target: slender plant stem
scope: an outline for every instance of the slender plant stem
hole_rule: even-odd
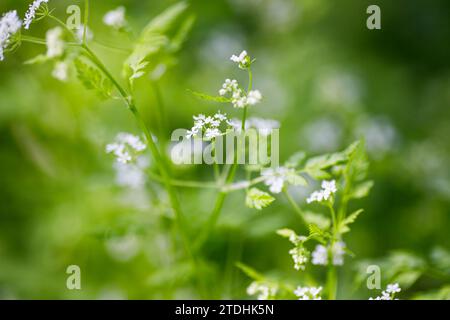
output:
[[[89,0],[85,0],[85,9],[84,14],[85,12],[84,19],[84,23],[83,38],[82,40],[84,45],[86,45],[87,31],[89,20]]]
[[[221,191],[217,197],[215,203],[213,210],[205,226],[200,233],[194,244],[194,250],[199,249],[208,238],[213,229],[217,222],[224,204],[227,194],[225,191]],[[227,174],[224,182],[228,184],[232,182],[236,173],[238,164],[237,162],[236,155],[234,155],[234,161],[232,166]],[[241,131],[244,132],[247,116],[247,106],[245,106],[243,111],[243,115],[241,125]],[[252,72],[249,66],[248,71],[249,82],[248,84],[247,95],[252,88]]]
[[[301,220],[303,224],[307,227],[308,227],[308,224],[306,220],[303,212],[299,206],[297,205],[295,201],[289,193],[287,189],[285,187],[284,192],[284,193],[289,202],[292,206],[293,207],[295,212],[297,213]]]
[[[46,43],[45,39],[38,38],[30,36],[21,35],[20,38],[21,41],[26,42],[37,44],[46,45]]]
[[[133,114],[146,137],[149,148],[157,164],[166,190],[169,196],[172,208],[175,213],[176,220],[184,246],[188,256],[195,260],[192,253],[187,235],[183,227],[186,225],[185,222],[178,199],[171,184],[168,169],[153,139],[153,137],[136,107],[132,98],[125,90],[115,79],[103,64],[87,45],[84,44],[80,46],[87,52],[88,58],[98,67],[113,84],[117,89],[126,105]]]
[[[332,230],[332,234],[330,242],[330,245],[328,249],[328,261],[327,284],[328,300],[336,300],[337,285],[338,281],[337,276],[337,272],[336,268],[333,263],[333,249],[336,239],[338,235],[338,229],[336,213],[334,209],[333,204],[329,201],[328,205],[330,212],[333,226]]]

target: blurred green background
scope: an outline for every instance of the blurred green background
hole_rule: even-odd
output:
[[[450,2],[445,0],[373,1],[277,0],[190,1],[190,12],[196,15],[197,21],[174,66],[156,84],[166,107],[170,129],[191,127],[193,114],[214,112],[219,108],[231,115],[238,115],[230,108],[196,100],[186,89],[215,93],[227,77],[245,80],[245,74],[229,62],[229,57],[245,49],[257,60],[253,67],[254,87],[260,89],[264,97],[263,103],[251,110],[251,115],[280,120],[281,161],[300,149],[313,154],[340,150],[358,138],[365,138],[371,162],[370,177],[376,182],[370,196],[356,204],[365,209],[345,241],[357,257],[348,259],[340,272],[340,298],[366,299],[375,295],[354,281],[359,260],[384,261],[387,269],[396,267],[406,286],[399,298],[414,298],[450,285],[450,168],[450,41]],[[52,65],[26,66],[23,62],[45,51],[43,47],[24,44],[0,64],[0,298],[129,299],[199,298],[189,265],[184,260],[174,233],[163,190],[155,184],[137,190],[116,185],[112,158],[103,151],[119,131],[139,132],[131,113],[117,100],[102,101],[82,87],[76,79],[64,84],[51,77]],[[300,228],[295,215],[283,197],[261,213],[244,207],[244,194],[236,193],[228,197],[218,225],[203,252],[204,276],[211,298],[246,298],[245,288],[251,281],[234,266],[234,261],[241,261],[266,274],[299,284],[305,279],[292,266],[288,243],[274,233],[280,227]],[[109,0],[92,2],[91,28],[97,40],[112,46],[126,47],[130,42],[102,25],[102,16],[121,4],[126,7],[128,20],[136,32],[174,1]],[[212,209],[215,193],[211,191],[180,190],[182,207],[191,222],[190,233],[195,234]],[[158,96],[151,82],[145,79],[137,83],[138,106],[151,126],[156,130],[154,109]],[[93,43],[93,48],[118,77],[126,55],[120,51],[111,51]],[[207,165],[175,168],[178,177],[205,180],[212,179],[212,170]],[[82,290],[66,290],[66,267],[73,264],[81,266]],[[382,30],[368,30],[366,9],[371,3],[381,6]],[[1,0],[0,12],[16,9],[22,17],[30,1]],[[59,17],[65,18],[65,8],[70,4],[82,5],[82,1],[49,1]],[[30,34],[43,37],[47,29],[54,26],[49,20],[33,25]],[[300,204],[309,190],[291,189]],[[323,270],[317,268],[318,279],[323,278]]]

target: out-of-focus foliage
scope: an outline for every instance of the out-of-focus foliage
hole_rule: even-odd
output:
[[[293,166],[306,165],[311,176],[322,179],[326,173],[318,164],[337,159],[322,158],[305,164],[306,155],[296,152],[303,149],[308,156],[339,151],[358,138],[364,138],[371,164],[366,177],[352,177],[359,185],[349,209],[364,208],[346,241],[354,254],[339,271],[346,276],[339,283],[339,297],[366,299],[374,294],[366,289],[366,266],[374,264],[381,266],[383,285],[397,281],[403,286],[398,298],[429,299],[449,299],[450,149],[446,139],[450,133],[450,42],[449,1],[378,1],[382,14],[382,30],[367,30],[366,23],[368,1],[282,0],[244,0],[188,1],[189,9],[180,4],[179,11],[187,10],[169,32],[157,28],[136,47],[127,35],[111,30],[102,24],[102,15],[120,5],[126,6],[130,28],[137,32],[176,1],[92,1],[90,28],[95,32],[92,47],[118,78],[122,75],[123,61],[129,61],[128,76],[136,75],[133,83],[138,107],[163,144],[170,138],[160,133],[191,126],[193,114],[209,112],[215,102],[200,101],[188,90],[214,93],[222,85],[224,73],[241,79],[228,57],[245,49],[258,59],[254,62],[255,86],[263,92],[264,101],[251,110],[251,114],[280,121],[281,160]],[[103,150],[119,131],[140,132],[132,116],[118,99],[101,100],[76,80],[76,70],[70,70],[71,81],[63,83],[51,78],[52,66],[47,63],[29,66],[22,63],[44,52],[43,48],[26,43],[0,63],[0,298],[197,298],[203,295],[212,298],[245,298],[250,278],[284,286],[288,293],[300,282],[309,285],[318,285],[293,269],[287,242],[274,232],[289,225],[295,230],[301,226],[288,202],[281,198],[262,210],[245,208],[245,194],[232,193],[227,199],[217,227],[202,252],[197,271],[183,259],[171,212],[167,206],[166,195],[158,185],[132,189],[118,185],[112,159]],[[197,235],[212,209],[215,190],[183,189],[180,196],[191,235]],[[213,171],[209,166],[174,166],[176,177],[208,181]],[[66,267],[73,264],[81,266],[82,291],[66,289]],[[0,4],[0,13],[16,8],[22,17],[30,1],[4,0]],[[314,187],[295,186],[289,189],[297,202],[304,202]],[[325,229],[331,223],[327,217],[305,212],[309,223]],[[67,6],[74,3],[83,6],[83,1],[57,1],[55,14],[64,17]],[[33,34],[44,34],[54,23],[46,20],[32,25]],[[254,192],[250,206],[263,206],[271,199]],[[167,112],[161,118],[154,107],[162,102]],[[232,117],[238,113],[225,106],[219,106]],[[130,60],[138,50],[140,59]],[[194,275],[202,274],[201,284]],[[360,199],[370,190],[370,196]]]

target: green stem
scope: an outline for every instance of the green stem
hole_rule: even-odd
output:
[[[20,37],[21,42],[22,41],[37,44],[46,45],[46,40],[44,39],[34,37],[30,36],[26,36],[22,35]]]
[[[168,169],[165,164],[164,159],[161,155],[157,147],[149,130],[135,105],[135,104],[132,98],[115,79],[95,54],[87,45],[83,44],[81,46],[87,53],[88,58],[98,67],[113,84],[119,92],[123,100],[129,109],[133,114],[146,137],[149,148],[157,164],[166,190],[169,196],[172,208],[175,213],[176,223],[180,233],[187,254],[194,260],[188,239],[188,237],[183,227],[186,226],[176,194],[171,184]]]
[[[336,298],[337,284],[337,278],[336,269],[334,265],[332,264],[332,260],[329,259],[329,265],[327,275],[327,284],[326,284],[328,296],[328,300],[335,300]]]
[[[83,41],[82,39],[84,46],[86,43],[87,31],[89,20],[89,0],[85,0],[85,10],[84,23],[83,28],[84,26],[83,35]]]
[[[304,223],[307,228],[308,226],[308,224],[306,220],[303,212],[299,206],[297,205],[295,201],[289,193],[287,189],[284,189],[284,194],[285,194],[287,199],[294,209],[294,210],[298,215],[302,221],[303,225]]]
[[[227,195],[227,191],[221,191],[217,197],[214,206],[213,210],[205,226],[196,240],[194,244],[194,250],[199,249],[208,238],[213,229],[217,222],[224,204]],[[232,182],[236,173],[238,164],[236,160],[236,154],[235,157],[234,162],[227,174],[226,174],[224,183],[228,184]],[[247,116],[247,106],[245,106],[243,111],[243,115],[241,125],[241,129],[243,133],[245,131],[245,127]],[[248,74],[249,80],[247,94],[252,88],[252,72],[250,67],[246,70],[248,70]],[[229,168],[225,168],[225,172]]]

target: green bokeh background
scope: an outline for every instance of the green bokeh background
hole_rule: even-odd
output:
[[[197,21],[174,67],[159,81],[158,86],[165,103],[170,130],[190,127],[193,114],[214,112],[219,109],[237,117],[237,112],[229,107],[196,100],[186,89],[214,93],[227,77],[245,80],[245,75],[228,60],[230,56],[245,49],[257,59],[253,67],[254,84],[264,95],[264,102],[251,110],[251,115],[275,119],[281,122],[281,161],[300,149],[313,154],[340,150],[358,138],[365,137],[371,161],[370,176],[376,183],[369,197],[354,204],[365,209],[345,240],[355,255],[341,270],[339,297],[365,299],[374,294],[353,282],[355,262],[383,257],[396,250],[405,250],[429,262],[434,252],[441,252],[447,263],[439,275],[424,272],[403,294],[404,298],[415,297],[417,293],[438,289],[449,284],[450,215],[450,145],[447,140],[450,135],[450,2],[443,0],[378,1],[274,0],[190,1],[190,12],[196,15]],[[0,64],[0,298],[48,298],[67,299],[138,298],[143,299],[200,298],[191,269],[184,260],[179,241],[175,242],[163,190],[153,183],[148,190],[138,192],[117,187],[111,159],[103,150],[119,131],[139,132],[131,113],[117,100],[101,101],[74,79],[68,83],[61,83],[51,77],[52,64],[29,66],[22,63],[42,52],[44,47],[24,44]],[[245,288],[251,281],[234,266],[234,261],[241,261],[266,274],[299,284],[304,280],[292,267],[288,243],[273,232],[282,227],[301,228],[295,215],[283,197],[261,213],[244,207],[244,194],[235,193],[227,199],[219,223],[202,254],[209,298],[246,298]],[[175,1],[92,1],[91,27],[96,39],[113,46],[127,46],[129,41],[102,25],[102,15],[120,5],[124,5],[131,25],[137,32],[153,17]],[[181,190],[180,197],[184,211],[189,217],[191,235],[196,233],[211,211],[215,195],[213,191]],[[149,79],[137,82],[138,106],[148,124],[157,130],[154,107],[158,98]],[[108,50],[94,43],[92,47],[118,77],[126,54]],[[174,167],[177,177],[205,180],[212,179],[212,169],[207,166]],[[82,291],[66,290],[66,267],[79,264],[82,272]],[[368,30],[366,9],[369,4],[379,4],[382,14],[382,30]],[[0,12],[16,9],[23,16],[29,1],[1,0]],[[58,17],[65,17],[65,8],[72,3],[82,5],[82,1],[50,1]],[[40,37],[54,24],[48,20],[32,26],[30,33]],[[291,189],[300,204],[310,190]],[[316,275],[323,280],[323,273],[319,267]]]

